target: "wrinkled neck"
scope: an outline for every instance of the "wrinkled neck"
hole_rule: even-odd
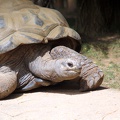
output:
[[[45,60],[40,57],[37,57],[35,60],[30,63],[29,64],[29,68],[32,73],[38,77],[39,77],[46,80],[51,80],[51,81],[55,79],[58,79],[58,77],[56,73],[55,64],[56,60],[48,60],[50,59]]]

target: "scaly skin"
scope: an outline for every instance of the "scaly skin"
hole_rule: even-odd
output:
[[[0,99],[7,97],[10,94],[16,89],[17,89],[20,91],[26,91],[31,90],[37,88],[41,86],[46,86],[63,81],[64,80],[70,80],[75,78],[80,75],[81,69],[81,64],[76,59],[72,58],[68,58],[52,59],[51,56],[48,51],[50,51],[52,45],[50,44],[44,45],[46,44],[33,44],[29,45],[22,45],[11,51],[4,54],[0,55]],[[42,49],[42,53],[41,51]]]
[[[16,89],[17,85],[17,77],[15,72],[13,71],[8,67],[3,66],[3,67],[0,68],[0,99],[4,98],[8,96],[8,94],[10,94]]]
[[[101,84],[103,80],[104,75],[101,69],[89,59],[86,57],[67,47],[63,46],[58,46],[60,47],[55,47],[53,50],[52,48],[51,55],[53,59],[68,58],[73,58],[79,61],[80,61],[81,65],[82,65],[82,69],[80,75],[79,74],[80,84],[80,91],[92,90],[98,88]]]

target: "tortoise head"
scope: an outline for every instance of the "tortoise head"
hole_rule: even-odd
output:
[[[81,71],[82,67],[80,62],[73,58],[64,58],[52,60],[48,59],[44,60],[40,57],[37,57],[36,59],[29,64],[29,68],[32,73],[36,75],[36,76],[46,80],[49,80],[55,82],[60,82],[64,80],[70,80],[75,78],[78,77]]]
[[[59,81],[62,80],[60,81],[66,80],[70,80],[75,78],[78,77],[81,71],[82,67],[80,62],[75,59],[71,58],[64,58],[56,60],[55,65],[54,63],[55,69],[55,74],[56,72],[55,76],[55,80]]]

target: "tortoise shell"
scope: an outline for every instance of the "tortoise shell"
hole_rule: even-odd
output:
[[[64,17],[57,11],[52,9],[46,8],[41,7],[33,4],[30,0],[0,0],[0,54],[4,53],[16,48],[18,46],[22,44],[41,43],[48,43],[49,40],[55,40],[69,36],[70,37],[76,40],[80,41],[80,37],[78,33],[74,30],[70,28]]]

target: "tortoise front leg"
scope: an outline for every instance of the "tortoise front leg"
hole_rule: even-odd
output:
[[[0,68],[0,99],[2,99],[8,96],[9,95],[16,89],[17,85],[17,77],[16,73],[9,68],[9,67],[4,66]]]
[[[27,84],[23,85],[22,86],[22,82],[21,84],[20,82],[21,86],[22,87],[18,88],[18,91],[27,91],[32,90],[36,88],[38,88],[44,86],[48,86],[52,84],[52,82],[51,81],[43,80],[40,78],[36,78],[33,76],[26,77],[28,78],[26,79],[25,75],[21,80],[18,81],[27,81]]]
[[[54,48],[50,51],[52,52],[50,53],[53,59],[66,58],[73,58],[79,61],[80,61],[81,65],[82,65],[82,69],[80,75],[79,74],[80,84],[80,91],[83,91],[90,90],[98,88],[101,84],[103,80],[104,75],[102,71],[103,70],[99,70],[101,69],[89,59],[86,57],[82,55],[71,49],[64,46],[58,46]]]

